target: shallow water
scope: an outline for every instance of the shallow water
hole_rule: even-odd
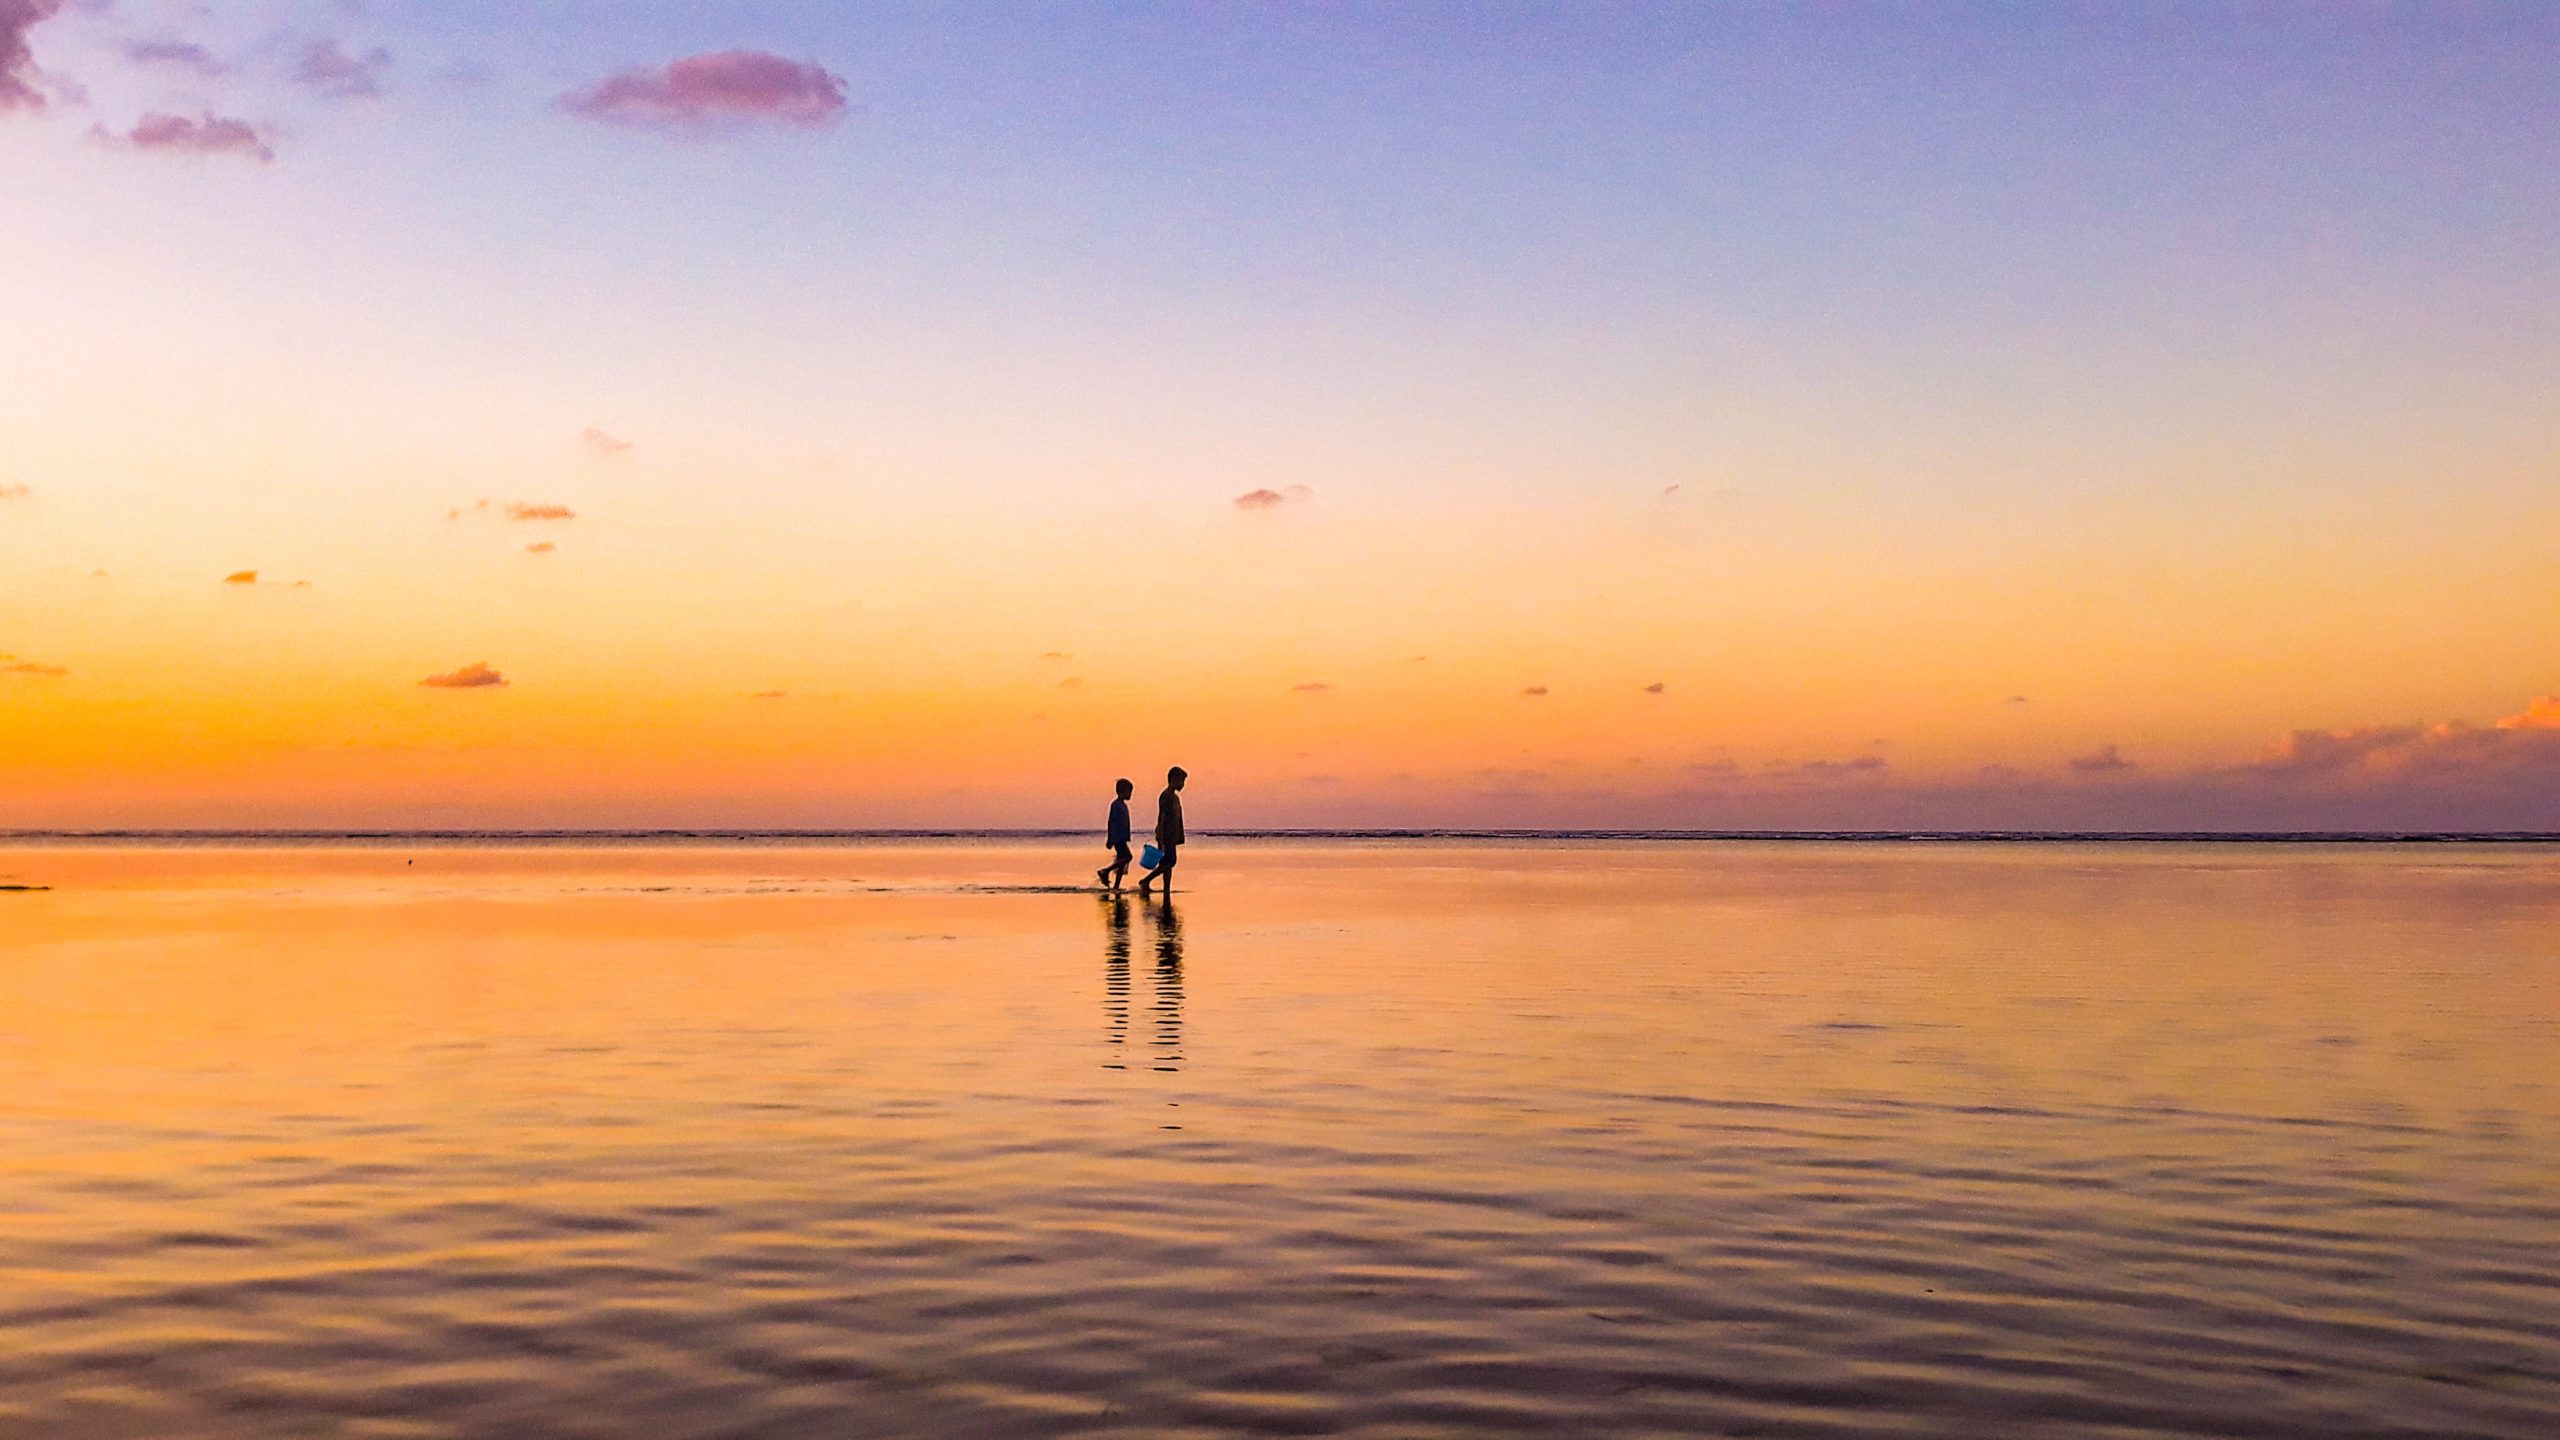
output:
[[[974,843],[807,847],[10,847],[0,860],[0,911],[0,1426],[7,1437],[1111,1435],[2552,1436],[2560,1406],[2560,850],[2511,847],[1201,844],[1172,909],[1047,890],[1100,858],[1087,847]]]

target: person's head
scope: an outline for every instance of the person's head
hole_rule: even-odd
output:
[[[1122,778],[1115,781],[1115,792],[1118,797],[1124,799],[1130,798],[1134,791],[1134,784],[1130,779]]]
[[[1169,787],[1178,791],[1183,788],[1187,777],[1187,771],[1176,765],[1168,771],[1168,779]]]

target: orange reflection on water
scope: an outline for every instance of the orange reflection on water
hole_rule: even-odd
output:
[[[0,1322],[24,1343],[0,1374],[29,1434],[287,1434],[388,1421],[413,1432],[825,1433],[847,1413],[916,1433],[1303,1429],[1600,1433],[1796,1426],[1856,1434],[1882,1401],[1914,1425],[2076,1435],[2079,1423],[2205,1433],[2352,1413],[2521,1436],[2560,1372],[2539,1304],[2554,1280],[2560,1098],[2544,1075],[2560,1022],[2560,854],[2536,848],[1330,844],[1204,844],[1170,905],[1077,892],[1090,846],[23,848],[0,853],[0,878],[55,887],[0,899]]]

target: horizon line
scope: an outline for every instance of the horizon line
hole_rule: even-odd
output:
[[[2560,831],[2442,830],[2083,830],[1858,828],[1827,829],[1695,829],[1671,827],[1423,827],[1244,827],[1196,831],[1196,837],[1241,840],[1500,840],[1690,842],[2183,843],[2409,844],[2413,843],[2560,844]],[[0,828],[0,844],[35,841],[324,842],[331,841],[541,843],[592,841],[884,841],[1072,839],[1091,835],[1086,827],[552,827],[364,827],[56,827]]]

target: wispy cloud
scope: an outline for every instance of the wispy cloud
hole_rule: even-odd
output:
[[[1234,497],[1233,504],[1240,510],[1251,512],[1271,511],[1287,505],[1312,499],[1314,492],[1305,485],[1292,485],[1281,489],[1259,488]]]
[[[103,142],[124,148],[165,153],[209,155],[237,155],[264,163],[273,162],[275,154],[256,128],[245,121],[205,114],[193,117],[166,113],[154,113],[143,116],[132,129],[119,136],[100,128],[91,133]]]
[[[1667,685],[1663,682],[1654,682],[1643,687],[1644,694],[1661,696],[1667,692]]]
[[[222,583],[226,585],[241,586],[253,586],[259,583],[259,572],[255,570],[242,570],[229,573],[223,577]]]
[[[606,458],[621,456],[634,448],[634,442],[614,436],[599,428],[590,426],[582,431],[581,442],[591,454]]]
[[[15,482],[0,482],[0,501],[30,498],[33,492],[28,485]]]
[[[373,98],[382,94],[384,77],[394,58],[387,49],[376,47],[358,54],[349,52],[334,37],[311,40],[299,56],[293,73],[296,82],[320,94],[341,98]]]
[[[749,693],[745,698],[750,700],[767,701],[776,701],[788,698],[785,691],[777,689]]]
[[[1546,697],[1551,693],[1546,685],[1540,684],[1524,688],[1520,693],[1523,697]]]
[[[1877,774],[1889,768],[1885,757],[1873,755],[1862,755],[1846,760],[1817,760],[1804,762],[1796,767],[1796,774],[1817,779],[1828,779]]]
[[[0,654],[0,674],[32,678],[59,678],[69,673],[65,667],[20,659],[14,655]]]
[[[511,502],[504,508],[508,520],[523,522],[562,521],[575,519],[575,512],[568,507],[556,504],[527,502]]]
[[[1294,693],[1327,693],[1333,690],[1334,686],[1327,682],[1303,682],[1292,687]]]
[[[59,12],[62,0],[0,0],[0,115],[18,110],[41,111],[47,107],[46,95],[36,87],[37,74],[28,36],[33,27]]]
[[[186,71],[201,77],[212,78],[228,73],[229,66],[201,45],[183,41],[138,39],[126,42],[121,49],[127,58],[138,63]]]
[[[2121,755],[2118,745],[2110,743],[2086,754],[2072,757],[2066,762],[2068,768],[2076,772],[2090,774],[2118,772],[2135,768],[2134,763]]]
[[[429,676],[417,682],[421,687],[449,689],[469,689],[505,686],[509,683],[502,674],[483,662],[474,662],[453,671]]]
[[[813,128],[839,119],[847,109],[845,80],[813,62],[793,60],[766,52],[740,49],[685,57],[660,67],[625,70],[563,97],[561,104],[571,113],[607,123],[655,129],[688,129],[757,123]]]
[[[1072,660],[1072,654],[1060,651],[1050,651],[1042,654],[1038,659],[1048,662],[1063,662]]]
[[[555,553],[558,547],[553,541],[538,541],[529,544],[524,547],[526,553],[536,555],[545,555]]]

